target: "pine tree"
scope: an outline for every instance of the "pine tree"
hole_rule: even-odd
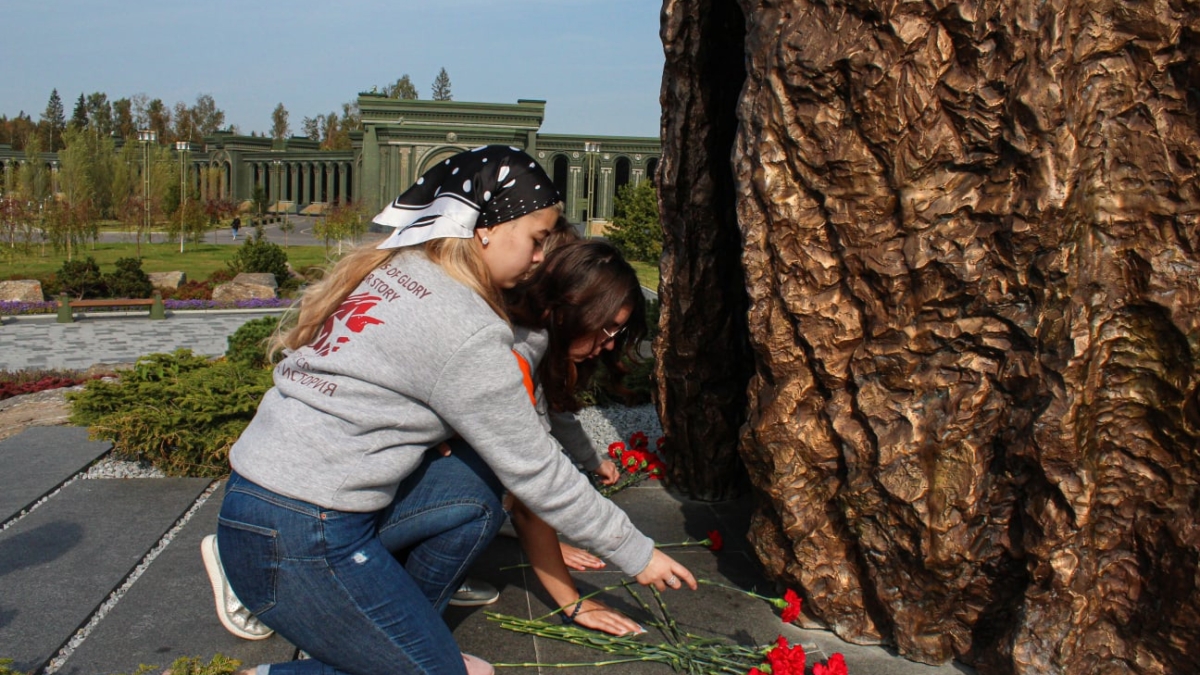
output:
[[[657,200],[657,190],[650,180],[642,180],[637,185],[627,184],[618,189],[614,205],[614,217],[604,236],[628,259],[656,263],[661,259],[663,234]]]
[[[452,100],[451,87],[450,79],[444,66],[440,71],[432,86],[432,99],[436,101],[448,101]]]
[[[74,108],[70,126],[76,129],[85,129],[88,125],[88,116],[86,99],[83,93],[81,92]]]
[[[45,126],[46,145],[47,151],[53,152],[62,147],[62,134],[66,126],[63,104],[55,87],[52,92],[46,108],[41,117],[42,122]]]

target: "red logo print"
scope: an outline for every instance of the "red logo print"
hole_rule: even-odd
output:
[[[317,355],[326,356],[339,350],[341,346],[349,342],[352,334],[361,333],[367,326],[382,324],[382,320],[366,315],[382,298],[365,292],[348,297],[326,321],[319,336],[312,346]]]

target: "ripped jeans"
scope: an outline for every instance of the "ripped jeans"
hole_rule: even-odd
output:
[[[244,605],[283,637],[311,655],[312,659],[258,667],[272,675],[356,673],[465,673],[461,654],[441,615],[474,560],[489,543],[504,520],[498,479],[467,444],[457,441],[448,458],[429,450],[419,468],[401,484],[393,503],[379,512],[365,513],[333,511],[274,493],[234,473],[227,484],[218,525],[219,553],[231,587]]]

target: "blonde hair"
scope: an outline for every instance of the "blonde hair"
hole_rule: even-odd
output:
[[[268,343],[268,355],[272,358],[283,349],[294,350],[310,343],[319,333],[329,318],[366,276],[401,251],[421,248],[429,259],[440,266],[453,278],[477,293],[503,320],[508,321],[501,292],[494,284],[482,256],[479,243],[473,237],[436,239],[415,246],[398,249],[377,249],[378,241],[358,247],[345,256],[319,281],[310,286],[303,294],[299,303],[285,314]]]

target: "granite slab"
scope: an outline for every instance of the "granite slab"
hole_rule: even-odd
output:
[[[40,507],[0,534],[0,654],[15,661],[11,667],[22,673],[41,669],[120,585],[210,483],[208,479],[178,478],[170,479],[81,480],[69,484]]]
[[[110,450],[112,446],[108,441],[89,441],[86,428],[65,426],[32,427],[0,442],[0,523],[8,521],[74,476]]]
[[[134,672],[142,663],[164,668],[180,656],[198,657],[207,663],[216,653],[240,660],[245,667],[294,660],[296,648],[278,635],[259,641],[248,641],[228,633],[217,620],[213,595],[200,555],[200,541],[207,534],[215,533],[224,489],[217,489],[156,558],[153,563],[57,672],[63,675],[108,675]]]

